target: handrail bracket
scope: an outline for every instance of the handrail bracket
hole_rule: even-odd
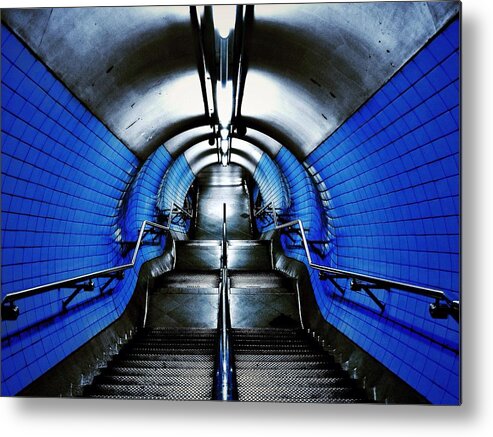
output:
[[[411,293],[419,296],[423,296],[435,300],[429,306],[429,312],[432,318],[439,319],[446,319],[449,315],[459,323],[460,311],[460,301],[451,301],[443,291],[421,286],[373,276],[361,273],[352,272],[318,264],[312,261],[312,256],[310,250],[310,244],[325,244],[328,242],[316,240],[309,241],[306,236],[308,231],[304,226],[300,218],[284,223],[278,224],[278,215],[274,203],[270,202],[255,212],[255,217],[265,214],[272,214],[275,225],[274,230],[280,232],[286,232],[290,241],[296,242],[291,234],[295,233],[299,235],[301,239],[301,243],[306,255],[308,266],[318,271],[320,280],[330,280],[336,289],[344,296],[346,291],[337,281],[337,279],[350,279],[350,284],[349,289],[358,292],[364,291],[369,297],[380,309],[383,314],[386,305],[377,297],[373,291],[379,289],[389,291],[393,289]]]

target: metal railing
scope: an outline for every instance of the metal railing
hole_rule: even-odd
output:
[[[450,316],[459,321],[460,302],[447,297],[443,291],[439,290],[387,279],[364,274],[330,267],[314,263],[310,251],[308,242],[303,224],[300,219],[295,220],[278,225],[277,214],[274,203],[272,202],[255,212],[255,217],[264,212],[273,214],[273,220],[275,224],[274,229],[279,231],[290,228],[297,227],[299,228],[303,248],[305,252],[310,267],[319,271],[321,279],[329,279],[340,293],[344,295],[345,291],[335,280],[341,278],[350,279],[350,289],[353,291],[364,291],[378,306],[383,313],[385,306],[371,290],[376,289],[384,289],[388,291],[391,289],[396,289],[417,295],[428,297],[436,301],[430,304],[429,310],[431,317],[439,319],[444,319]]]
[[[277,229],[278,224],[278,220],[277,213],[275,205],[276,204],[272,201],[261,208],[254,212],[254,217],[257,217],[263,214],[267,213],[271,213],[272,215],[274,224]]]
[[[177,213],[181,213],[187,216],[191,219],[193,219],[193,214],[189,211],[180,206],[173,201],[171,204],[170,211],[169,209],[170,212],[168,216],[168,228],[172,228],[171,227],[173,216],[179,214]]]
[[[231,326],[229,296],[230,287],[228,274],[227,261],[227,236],[226,213],[226,204],[223,204],[222,250],[221,263],[221,275],[217,327],[218,332],[217,349],[217,355],[215,369],[214,398],[217,400],[233,400],[237,399],[236,376],[233,354],[233,350],[230,337]]]
[[[135,265],[139,251],[142,245],[143,239],[150,229],[156,229],[166,232],[170,232],[170,228],[166,226],[146,220],[144,220],[141,225],[138,237],[132,258],[130,263],[111,268],[100,270],[66,279],[34,287],[10,293],[5,296],[2,301],[2,320],[16,320],[19,315],[19,309],[15,304],[16,301],[37,295],[55,290],[70,288],[74,289],[73,293],[63,302],[63,308],[66,309],[67,305],[73,300],[80,291],[93,291],[95,287],[94,283],[91,279],[98,278],[120,279],[124,278],[124,271],[131,268]]]

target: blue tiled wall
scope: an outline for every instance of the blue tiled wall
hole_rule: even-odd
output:
[[[140,170],[125,199],[122,217],[122,239],[125,241],[136,241],[141,224],[145,220],[157,222],[157,206],[158,192],[166,172],[173,161],[168,151],[162,145],[149,157]]]
[[[137,158],[93,116],[23,45],[8,29],[2,27],[2,297],[11,292],[122,264],[132,256],[123,250],[120,214],[124,196],[137,170]],[[73,290],[61,290],[18,301],[21,312],[18,321],[2,321],[2,395],[13,395],[87,341],[121,314],[133,290],[139,266],[155,252],[146,247],[133,270],[122,280],[111,285],[112,293],[100,296],[98,290],[104,281],[95,280],[96,292],[77,295],[66,313],[61,313],[61,303]],[[153,217],[147,196],[159,186],[160,174],[169,163],[169,156],[164,156],[161,149],[144,168],[127,196],[127,219],[122,223],[127,238],[133,238],[140,219]],[[138,216],[131,211],[137,206],[142,209]]]
[[[269,155],[263,153],[258,163],[254,173],[253,178],[256,184],[253,195],[254,202],[257,202],[260,194],[262,207],[270,203],[274,202],[276,209],[284,211],[289,207],[289,193],[287,184],[278,166]],[[273,226],[273,222],[270,216],[264,216],[257,219],[257,227],[260,232],[264,232]]]
[[[321,243],[330,241],[331,237],[323,211],[320,193],[318,193],[311,179],[303,166],[287,148],[282,147],[275,159],[285,178],[289,187],[290,201],[289,207],[281,212],[281,221],[286,222],[297,219],[301,219],[305,229],[308,240],[314,244],[310,244],[314,263],[319,261],[318,255],[329,256],[327,252],[329,245]],[[300,241],[294,233],[281,236],[281,241],[290,256],[296,259],[306,261],[305,253]]]
[[[306,159],[305,165],[330,204],[324,212],[334,231],[331,245],[334,255],[326,261],[339,268],[356,271],[445,290],[450,298],[457,299],[459,289],[459,24],[456,20],[429,43],[385,85]],[[396,291],[378,293],[387,306],[383,315],[364,294],[348,292],[343,299],[327,282],[322,286],[314,279],[318,303],[327,320],[383,363],[433,403],[456,404],[459,398],[459,325],[451,319],[443,321],[431,319],[428,313],[429,300]]]
[[[163,178],[159,191],[157,205],[160,211],[167,214],[171,207],[172,201],[179,206],[183,207],[188,192],[196,176],[191,169],[185,155],[181,154],[169,168]],[[173,218],[172,228],[178,232],[184,233],[188,230],[189,222],[181,219],[177,216]]]

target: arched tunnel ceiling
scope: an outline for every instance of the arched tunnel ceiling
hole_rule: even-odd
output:
[[[289,148],[299,158],[303,158],[327,137],[417,51],[460,8],[456,2],[426,2],[406,3],[381,2],[373,3],[270,5],[255,5],[254,20],[246,41],[247,73],[241,111],[248,125],[255,128],[258,132],[249,131],[253,142],[275,151],[279,142]],[[144,159],[167,139],[172,155],[183,151],[183,144],[194,144],[205,137],[209,128],[195,128],[208,125],[197,66],[198,60],[189,7],[154,7],[19,9],[2,9],[2,18],[85,104],[140,158]],[[189,129],[194,129],[187,134],[181,133]],[[268,141],[269,135],[277,141]],[[181,135],[170,140],[176,133]]]
[[[447,2],[364,2],[352,3],[277,5],[255,5],[253,27],[247,48],[248,58],[248,69],[242,106],[242,114],[248,121],[248,125],[254,125],[292,149],[299,158],[303,158],[324,140],[350,115],[389,79],[458,10],[458,4]]]
[[[31,48],[58,76],[131,150],[144,159],[167,138],[187,128],[206,123],[205,112],[197,66],[197,57],[188,7],[171,7],[124,7],[22,9],[2,10],[2,17]]]

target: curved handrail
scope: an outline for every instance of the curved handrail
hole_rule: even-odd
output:
[[[60,288],[81,287],[85,289],[90,289],[93,284],[77,285],[83,282],[98,277],[109,277],[121,274],[126,270],[133,267],[136,262],[139,249],[140,250],[147,227],[156,228],[165,231],[170,232],[170,228],[166,226],[146,220],[144,220],[141,226],[131,262],[120,266],[97,271],[50,283],[14,292],[8,293],[2,300],[2,307],[8,303],[12,303],[18,300],[22,299]]]
[[[255,217],[264,211],[272,213],[274,217],[275,230],[280,230],[298,226],[300,231],[303,247],[306,254],[309,266],[324,273],[353,280],[351,285],[354,290],[364,289],[375,301],[375,296],[369,290],[372,285],[356,283],[356,280],[363,281],[372,284],[377,284],[372,288],[392,288],[435,299],[435,303],[430,305],[430,313],[433,318],[445,318],[449,315],[458,321],[460,302],[447,297],[443,291],[439,290],[407,283],[345,270],[330,267],[314,263],[309,248],[308,242],[302,220],[298,219],[278,225],[275,217],[277,214],[274,203],[272,201],[257,212]]]

